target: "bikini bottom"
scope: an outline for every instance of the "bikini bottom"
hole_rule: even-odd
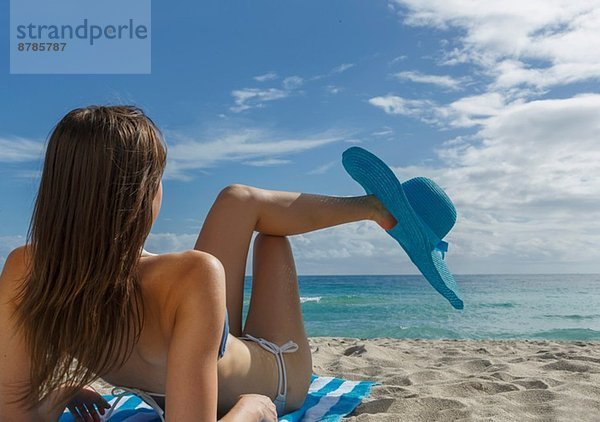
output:
[[[298,345],[294,342],[290,340],[281,346],[275,344],[262,338],[257,338],[248,334],[238,337],[243,340],[247,340],[256,342],[264,349],[274,354],[275,355],[278,369],[278,382],[277,395],[274,401],[279,416],[283,415],[287,396],[287,376],[283,354],[284,353],[290,353],[298,350]]]

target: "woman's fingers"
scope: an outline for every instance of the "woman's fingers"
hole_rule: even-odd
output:
[[[111,406],[110,405],[103,397],[99,397],[101,398],[95,402],[97,408],[101,415],[105,415],[104,414],[106,411],[106,409],[110,409]]]
[[[93,416],[91,415],[86,406],[86,404],[81,404],[79,407],[79,411],[83,418],[83,421],[86,422],[94,422]],[[96,411],[92,412],[95,413],[95,412]]]
[[[90,413],[86,407],[85,403],[78,403],[68,407],[69,411],[71,412],[75,420],[79,422],[99,422],[100,420],[95,410]],[[97,419],[95,419],[93,415],[96,415]]]
[[[105,409],[109,409],[111,406],[101,395],[94,390],[88,388],[84,388],[68,403],[67,407],[77,422],[101,422],[100,414],[104,415]]]
[[[70,405],[69,404],[68,409],[71,413],[75,421],[79,422],[83,420],[82,419],[79,414],[75,406]]]
[[[90,402],[86,403],[86,408],[87,412],[90,416],[91,417],[91,421],[96,422],[100,422],[100,418],[95,408],[93,403],[88,403]]]
[[[273,408],[271,410],[271,414],[272,420],[276,422],[278,421],[278,417],[277,412],[275,406],[273,406]]]

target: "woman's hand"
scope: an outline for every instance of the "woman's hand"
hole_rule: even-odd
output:
[[[110,408],[109,403],[99,394],[91,388],[84,387],[68,402],[67,407],[76,421],[93,422],[100,422],[101,420],[94,405],[99,409],[101,415],[104,415],[106,409]]]
[[[276,407],[272,400],[266,396],[258,394],[244,394],[239,396],[236,406],[238,406],[242,409],[244,413],[247,413],[250,419],[249,420],[260,422],[277,422],[278,418],[277,419]]]

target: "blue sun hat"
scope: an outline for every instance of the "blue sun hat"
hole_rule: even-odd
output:
[[[430,179],[423,177],[416,177],[401,184],[392,171],[383,161],[363,148],[353,146],[342,153],[342,162],[345,169],[365,190],[368,195],[374,194],[398,222],[392,229],[385,231],[399,243],[423,275],[436,290],[449,301],[455,309],[463,309],[464,305],[459,296],[457,285],[444,260],[449,245],[443,239],[456,222],[456,210],[450,199],[442,189]]]

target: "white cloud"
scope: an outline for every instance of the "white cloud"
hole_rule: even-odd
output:
[[[574,86],[570,99],[561,91],[554,100],[552,89],[575,83],[600,79],[600,50],[589,47],[600,43],[600,3],[591,1],[534,0],[526,2],[450,0],[396,0],[391,2],[406,24],[448,30],[453,39],[441,41],[442,52],[441,65],[465,64],[476,83],[474,93],[445,104],[427,99],[409,99],[391,94],[372,98],[368,101],[388,113],[413,117],[442,128],[470,128],[469,132],[448,141],[437,150],[439,166],[407,166],[394,169],[402,180],[418,175],[429,176],[444,186],[457,205],[459,216],[457,227],[449,236],[451,244],[449,258],[461,272],[599,272],[600,268],[594,243],[600,234],[600,215],[597,204],[600,186],[600,95],[586,93]],[[418,79],[406,74],[405,79]]]
[[[496,92],[487,92],[482,94],[463,97],[445,106],[435,106],[422,115],[423,120],[435,121],[438,126],[461,127],[470,127],[484,123],[486,119],[497,114],[502,112],[508,105],[504,96]],[[515,105],[523,103],[519,98],[509,105]],[[436,116],[433,120],[429,118],[432,114]]]
[[[261,89],[255,88],[245,88],[238,90],[234,90],[230,93],[234,97],[235,106],[230,107],[230,110],[234,112],[240,112],[251,108],[262,107],[265,102],[267,102],[285,98],[290,95],[290,91],[274,88]]]
[[[389,63],[390,66],[402,61],[406,60],[409,57],[405,55],[400,55],[391,60]]]
[[[333,94],[334,95],[340,93],[343,89],[344,88],[334,85],[327,85],[325,88],[325,89],[329,94]]]
[[[0,162],[21,162],[34,161],[43,158],[44,152],[44,144],[41,142],[19,137],[14,137],[9,139],[5,138],[0,138]]]
[[[445,128],[452,128],[471,127],[482,123],[488,118],[499,113],[508,105],[505,96],[496,92],[488,92],[481,94],[463,97],[446,105],[441,105],[432,100],[409,99],[394,95],[375,97],[369,99],[369,103],[384,110],[387,114],[408,116],[419,119],[423,122]],[[523,99],[515,99],[510,105],[523,104]]]
[[[286,98],[292,95],[303,83],[303,78],[296,76],[291,76],[283,79],[282,84],[282,88],[246,88],[235,90],[231,92],[235,105],[229,108],[230,110],[237,113],[253,108],[263,108],[265,103]],[[271,80],[268,78],[266,79],[262,78],[266,75],[261,75],[262,81]]]
[[[304,85],[305,81],[303,77],[296,75],[284,77],[281,83],[281,88],[246,88],[234,90],[231,93],[234,100],[234,105],[230,107],[231,111],[237,113],[245,111],[254,108],[260,108],[264,107],[265,103],[286,98],[294,94],[303,92],[299,88]],[[309,81],[317,80],[345,72],[356,65],[352,63],[342,63],[332,69],[326,74],[319,75],[309,78]],[[252,78],[258,82],[272,81],[279,76],[274,72],[269,72],[262,75],[258,75]],[[330,94],[338,94],[342,89],[333,85],[330,85],[325,88]]]
[[[309,171],[307,174],[312,175],[317,175],[326,173],[329,170],[337,164],[339,163],[339,160],[335,160],[324,164],[315,168],[315,169]]]
[[[190,249],[193,249],[199,233],[179,234],[164,232],[162,233],[150,233],[147,238],[144,247],[149,252],[159,254],[182,251]]]
[[[458,224],[449,237],[453,245],[450,251],[461,272],[529,272],[600,271],[595,243],[600,234],[600,214],[597,203],[600,193],[600,95],[581,95],[570,99],[533,101],[528,103],[508,105],[481,122],[477,134],[470,138],[461,138],[447,143],[437,151],[443,166],[434,168],[419,166],[396,168],[395,173],[403,180],[418,175],[429,176],[444,186],[457,208],[459,215]]]
[[[29,170],[23,169],[25,170],[15,170],[15,171],[12,175],[15,179],[19,179],[27,181],[35,182],[41,178],[42,173],[41,169],[39,170]]]
[[[416,83],[431,84],[435,85],[452,90],[456,90],[460,89],[461,81],[450,76],[444,75],[434,75],[424,74],[419,72],[413,71],[405,71],[394,74],[397,79],[402,80],[414,82]]]
[[[296,261],[298,274],[379,274],[418,273],[416,269],[399,245],[375,223],[370,221],[359,221],[299,235],[291,236],[290,240]]]
[[[342,73],[354,67],[356,65],[353,63],[344,63],[332,69],[330,73],[334,74],[335,73]]]
[[[291,163],[291,161],[290,160],[278,159],[273,158],[271,159],[264,159],[262,160],[246,161],[242,163],[244,164],[257,167],[267,167],[278,166]]]
[[[282,85],[286,90],[293,90],[299,88],[303,83],[303,78],[302,78],[298,76],[289,76],[291,77],[287,77],[283,80]]]
[[[253,79],[259,82],[263,82],[273,80],[277,78],[278,77],[277,73],[271,71],[264,74],[255,76]]]
[[[434,111],[437,106],[433,101],[417,99],[409,99],[394,95],[388,95],[386,96],[380,96],[371,98],[367,101],[372,105],[380,108],[388,114],[397,115],[413,116],[417,117],[424,118],[424,115],[430,111]]]
[[[193,179],[192,172],[198,169],[213,167],[227,161],[250,163],[257,165],[268,165],[283,164],[281,156],[304,152],[343,140],[344,134],[333,131],[328,131],[304,137],[292,138],[275,134],[259,129],[245,129],[237,131],[231,131],[216,135],[207,135],[205,139],[190,138],[180,133],[172,133],[168,136],[171,140],[169,146],[167,167],[165,171],[165,178],[188,181]]]
[[[373,132],[372,135],[372,136],[383,137],[388,137],[394,134],[394,132],[391,128],[386,126],[386,127],[381,128],[381,130]]]
[[[240,162],[247,165],[264,167],[288,164],[292,160],[281,158],[282,155],[290,155],[304,152],[346,139],[345,134],[338,131],[330,130],[308,136],[291,138],[280,134],[276,134],[260,129],[243,129],[241,130],[230,130],[217,134],[205,135],[204,139],[192,138],[179,132],[166,130],[164,132],[169,140],[167,161],[167,166],[164,175],[165,179],[175,179],[183,181],[190,181],[194,179],[192,174],[206,168],[214,167],[224,162]],[[9,140],[0,138],[0,162],[12,162],[43,161],[43,147],[41,143],[21,138],[16,138]],[[17,169],[12,176],[20,179],[35,180],[40,178],[40,170]]]
[[[335,75],[343,73],[352,68],[356,66],[354,63],[343,63],[333,68],[328,72],[324,74],[321,74],[311,77],[310,80],[319,80],[325,78],[331,77]]]
[[[492,116],[497,114],[503,110],[506,106],[503,95],[493,92],[490,92],[479,95],[463,97],[451,103],[450,108],[456,112],[469,116]]]
[[[447,52],[444,62],[448,64],[469,63],[479,66],[494,82],[496,88],[503,89],[524,85],[539,89],[581,81],[600,79],[600,49],[590,47],[600,45],[600,4],[595,0],[539,0],[517,1],[493,0],[474,2],[470,0],[393,0],[391,4],[398,6],[398,12],[406,24],[418,26],[429,26],[441,29],[458,28],[462,34],[457,39],[460,45]]]

